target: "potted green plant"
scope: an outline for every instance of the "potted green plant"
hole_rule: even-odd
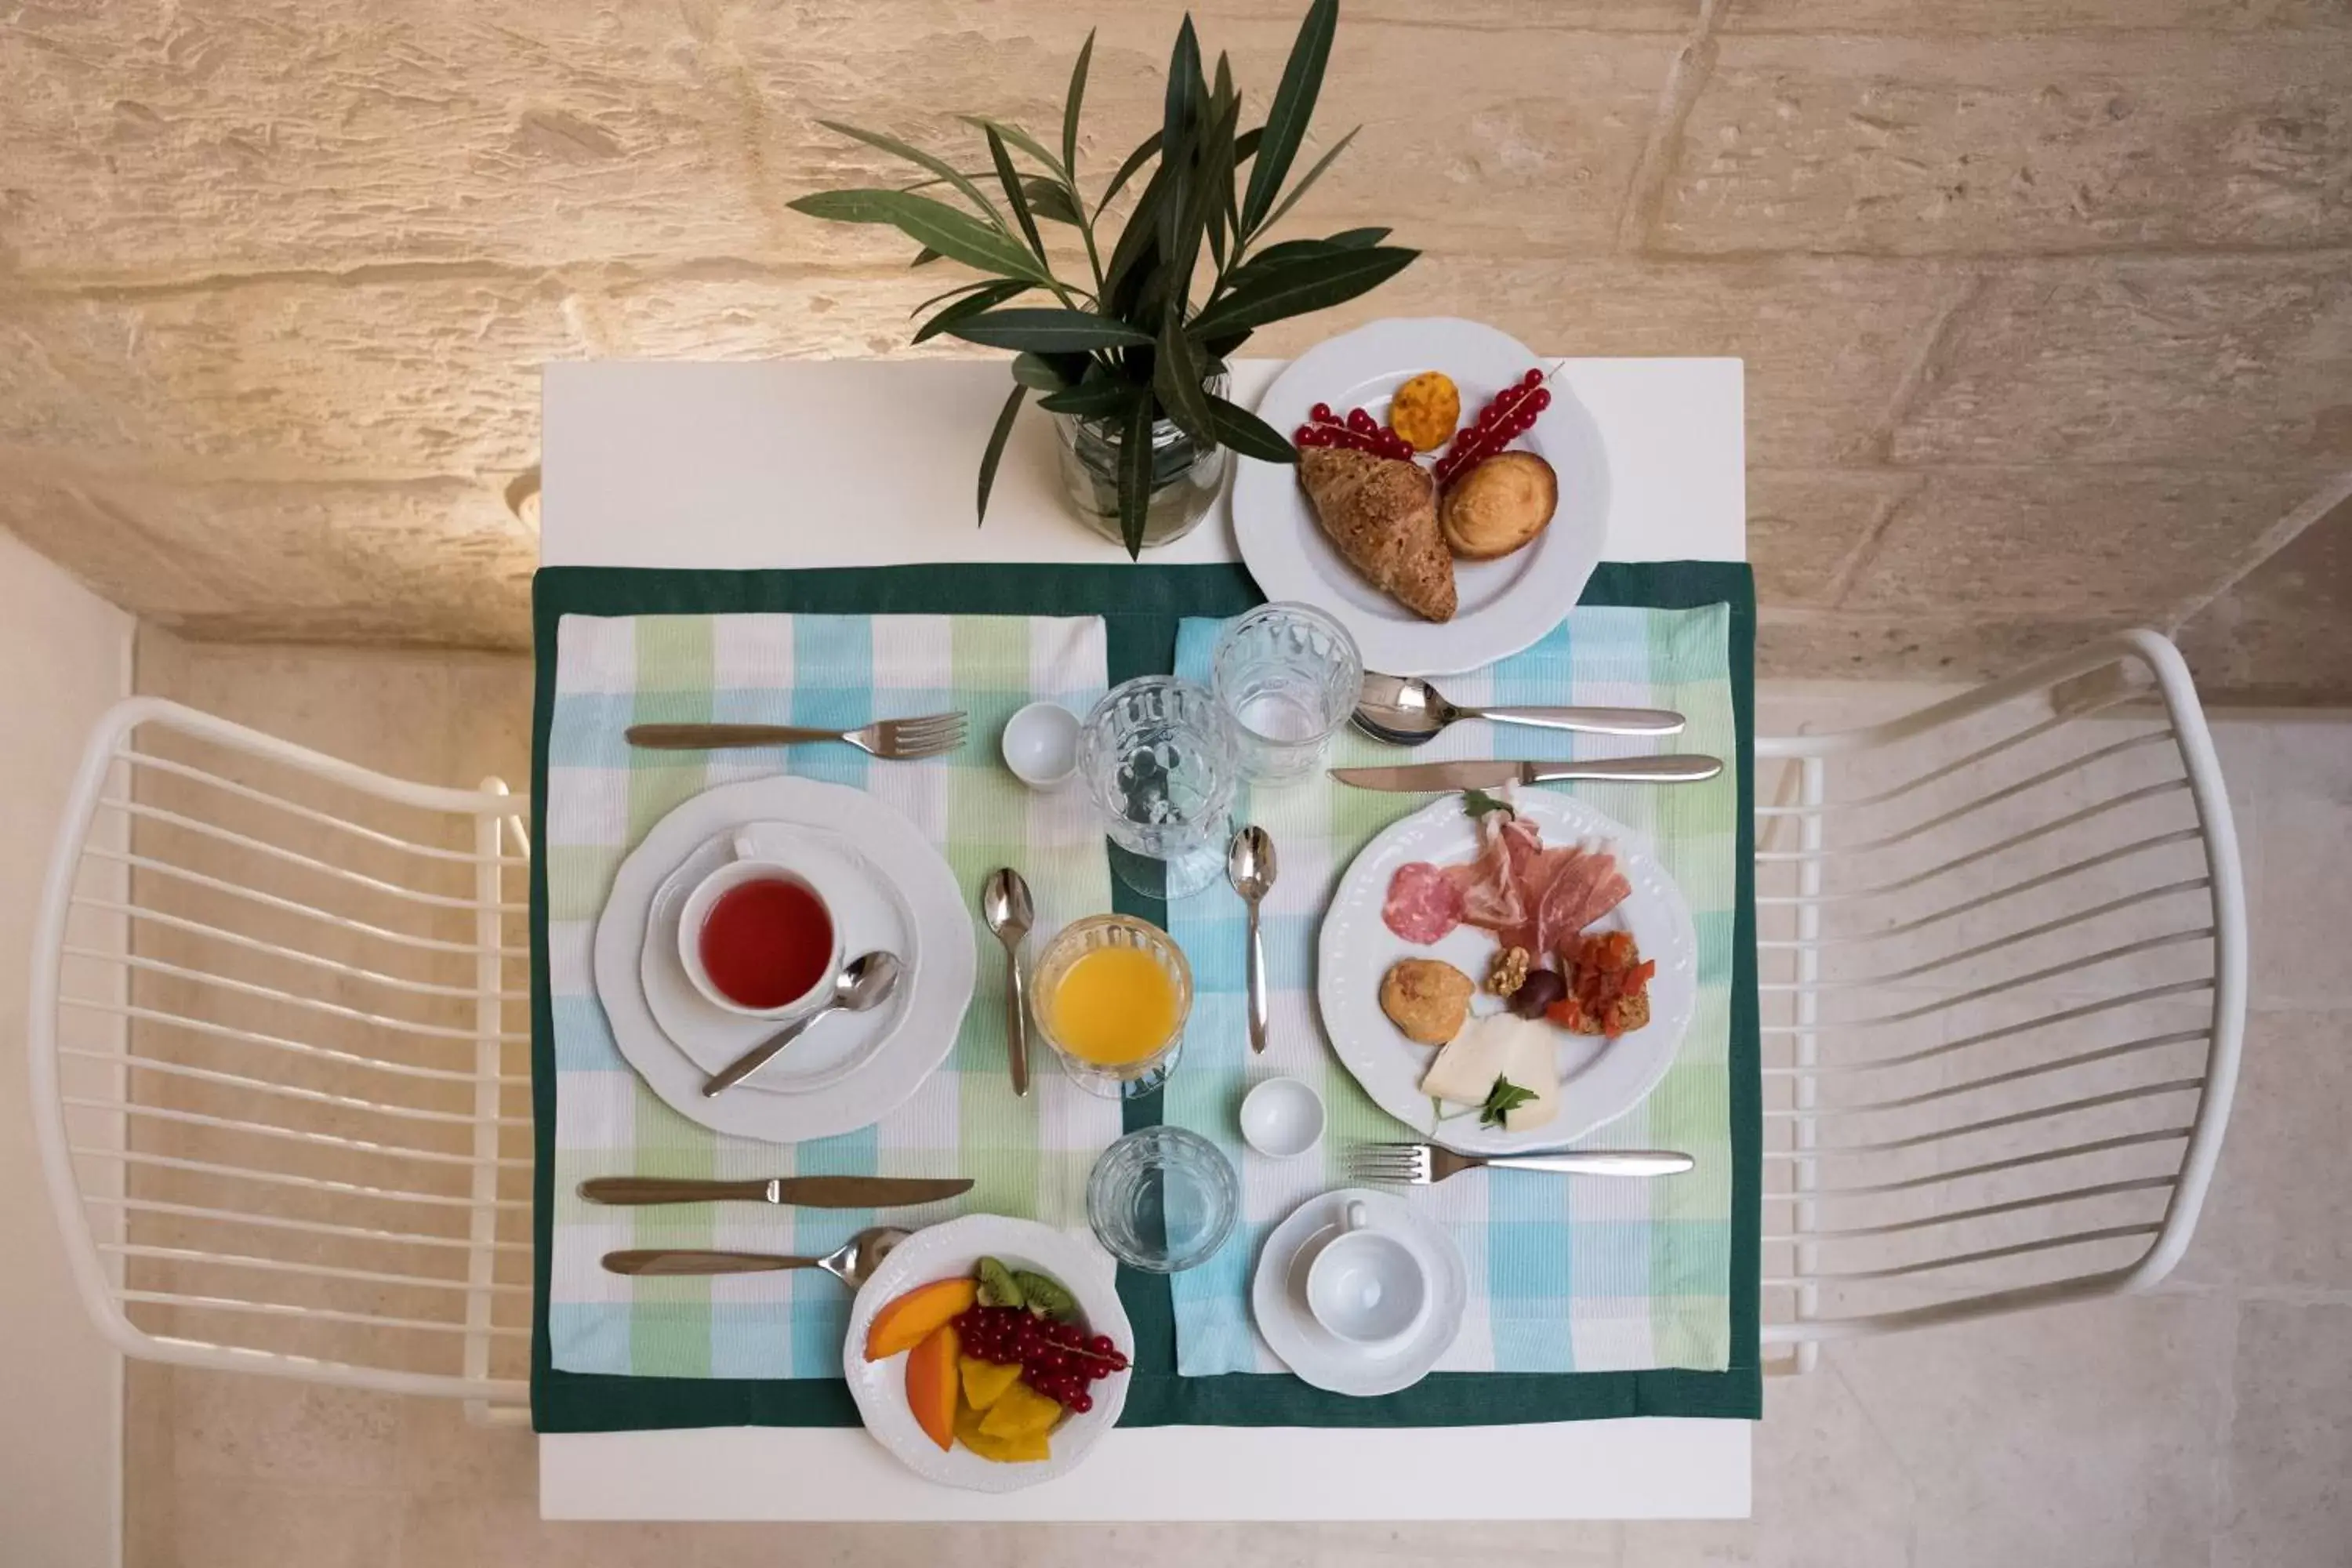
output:
[[[828,121],[827,128],[908,161],[927,176],[902,188],[835,190],[803,196],[790,205],[822,219],[894,226],[919,246],[913,267],[948,258],[987,274],[918,306],[917,343],[941,334],[1015,352],[1013,383],[982,452],[976,493],[982,519],[1006,438],[1028,395],[1057,417],[1065,475],[1079,514],[1124,542],[1130,554],[1188,531],[1205,512],[1223,479],[1228,450],[1271,462],[1297,461],[1285,435],[1226,399],[1225,362],[1259,326],[1354,299],[1400,271],[1418,252],[1385,245],[1385,227],[1266,244],[1267,236],[1355,137],[1351,130],[1294,181],[1290,177],[1312,115],[1337,26],[1338,0],[1313,0],[1262,125],[1240,129],[1241,101],[1225,56],[1206,74],[1192,18],[1183,19],[1171,57],[1161,125],[1129,153],[1090,204],[1079,192],[1078,136],[1094,34],[1078,53],[1066,97],[1058,151],[1013,124],[965,115],[983,136],[991,168],[973,173],[889,136]],[[1087,269],[1079,281],[1060,275],[1041,224],[1076,231],[1064,251]],[[1140,190],[1115,239],[1106,240],[1105,210],[1138,180]]]

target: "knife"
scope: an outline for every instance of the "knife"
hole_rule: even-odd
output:
[[[1719,758],[1695,754],[1667,754],[1576,762],[1468,761],[1328,770],[1333,779],[1354,787],[1390,792],[1431,792],[1576,781],[1605,781],[1667,784],[1701,781],[1717,776],[1724,767]]]
[[[626,1176],[592,1178],[580,1184],[579,1194],[593,1203],[634,1205],[734,1200],[822,1208],[859,1208],[908,1205],[934,1202],[960,1195],[973,1186],[971,1179],[849,1176],[809,1176],[729,1181]]]

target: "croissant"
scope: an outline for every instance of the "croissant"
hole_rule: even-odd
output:
[[[1447,622],[1456,612],[1457,599],[1451,555],[1440,529],[1434,479],[1415,464],[1343,447],[1311,447],[1300,452],[1300,478],[1323,529],[1344,557],[1375,586],[1428,621]]]

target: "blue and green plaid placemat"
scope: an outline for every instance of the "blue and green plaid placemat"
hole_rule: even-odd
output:
[[[1471,1304],[1460,1335],[1438,1365],[1447,1371],[1572,1373],[1721,1369],[1729,1364],[1734,1148],[1728,1089],[1739,784],[1731,770],[1700,784],[1555,784],[1620,822],[1664,864],[1689,903],[1698,941],[1697,1008],[1664,1083],[1639,1108],[1580,1142],[1586,1147],[1675,1148],[1697,1158],[1692,1173],[1660,1181],[1569,1180],[1530,1173],[1488,1172],[1413,1192],[1414,1209],[1446,1228],[1467,1263]],[[1282,869],[1265,910],[1272,1025],[1266,1054],[1254,1058],[1246,1047],[1244,905],[1225,886],[1171,905],[1170,928],[1191,959],[1197,991],[1183,1059],[1166,1093],[1165,1119],[1216,1142],[1241,1173],[1244,1216],[1235,1245],[1172,1281],[1181,1372],[1188,1376],[1283,1370],[1252,1324],[1248,1286],[1262,1239],[1303,1200],[1348,1184],[1348,1152],[1362,1142],[1418,1136],[1376,1108],[1329,1049],[1316,1001],[1314,955],[1322,913],[1349,863],[1373,836],[1433,798],[1341,787],[1321,773],[1285,788],[1244,790],[1233,812],[1271,832]],[[1685,714],[1687,729],[1669,743],[1462,723],[1410,753],[1413,763],[1490,757],[1580,759],[1670,750],[1732,757],[1739,746],[1729,676],[1730,607],[1583,606],[1528,651],[1440,684],[1455,702],[1664,708]],[[1246,1149],[1232,1110],[1251,1085],[1281,1073],[1316,1084],[1330,1112],[1325,1142],[1312,1157],[1274,1162]],[[1188,618],[1178,635],[1176,674],[1204,680],[1221,621]],[[1332,765],[1392,764],[1402,755],[1347,729],[1335,743]]]

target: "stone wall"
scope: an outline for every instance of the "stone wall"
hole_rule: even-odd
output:
[[[2352,592],[2326,514],[2352,488],[2352,5],[2333,0],[1356,0],[1346,7],[1318,125],[1366,129],[1297,217],[1297,232],[1388,223],[1425,258],[1370,299],[1264,335],[1281,353],[1372,314],[1456,311],[1570,353],[1738,353],[1748,366],[1752,531],[1772,671],[1982,671],[2103,626],[2198,621],[2189,641],[2223,679],[2271,692],[2301,623],[2341,622]],[[848,118],[940,148],[968,145],[959,110],[1049,126],[1088,16],[1100,26],[1083,156],[1097,178],[1148,126],[1180,5],[1132,0],[189,0],[19,3],[0,22],[0,521],[116,601],[193,635],[522,646],[533,542],[500,493],[537,456],[537,363],[558,357],[903,354],[908,308],[944,285],[906,274],[903,241],[791,214],[792,195],[895,173],[816,122]],[[1292,5],[1204,0],[1192,10],[1262,105],[1296,24]],[[2260,567],[2290,545],[2309,560],[2282,590]]]

